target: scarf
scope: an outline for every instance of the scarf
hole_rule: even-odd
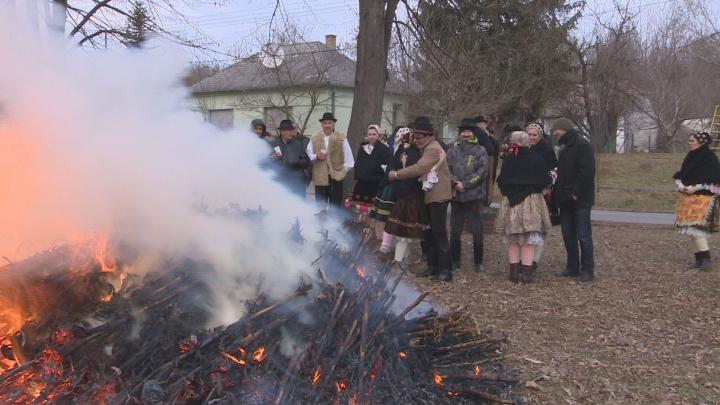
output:
[[[519,204],[529,195],[535,193],[539,193],[551,183],[551,178],[541,157],[537,154],[531,151],[526,147],[519,147],[516,145],[510,145],[513,152],[508,154],[504,160],[501,171],[497,181],[502,194],[509,199],[511,207]]]
[[[688,152],[682,164],[680,171],[676,173],[673,177],[687,186],[695,185],[720,184],[720,162],[716,154],[711,150],[707,144],[704,144],[696,149]]]

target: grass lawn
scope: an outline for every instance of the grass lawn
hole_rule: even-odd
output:
[[[597,183],[596,208],[627,211],[668,212],[674,212],[677,195],[674,181],[671,176],[679,169],[685,154],[639,153],[630,154],[599,154],[597,164],[598,172]],[[495,186],[494,201],[499,202],[501,198],[499,192]]]

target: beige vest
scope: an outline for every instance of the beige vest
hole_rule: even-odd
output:
[[[344,165],[344,151],[343,146],[345,139],[345,135],[340,132],[334,132],[330,137],[327,149],[327,157],[324,161],[316,160],[313,163],[312,174],[313,184],[316,186],[329,186],[329,177],[336,181],[340,181],[344,180],[347,171]],[[324,139],[324,135],[321,130],[311,138],[314,153],[318,154],[322,149],[326,149]]]

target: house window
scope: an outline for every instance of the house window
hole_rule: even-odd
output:
[[[233,109],[218,109],[216,110],[208,110],[205,116],[205,120],[209,122],[217,127],[222,130],[228,130],[233,128]]]
[[[292,115],[292,107],[281,108],[275,107],[269,107],[265,109],[265,120],[267,127],[267,131],[272,135],[278,134],[277,128],[279,127],[281,121],[287,119],[291,119]]]

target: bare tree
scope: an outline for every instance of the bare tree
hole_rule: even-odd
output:
[[[578,126],[589,137],[598,152],[615,152],[618,127],[621,118],[633,104],[632,73],[639,66],[640,40],[635,23],[636,15],[630,14],[628,6],[622,7],[617,6],[614,23],[605,23],[597,19],[595,27],[589,39],[571,41],[570,46],[574,53],[577,69],[572,78],[573,85],[561,108],[562,113],[572,118]]]

